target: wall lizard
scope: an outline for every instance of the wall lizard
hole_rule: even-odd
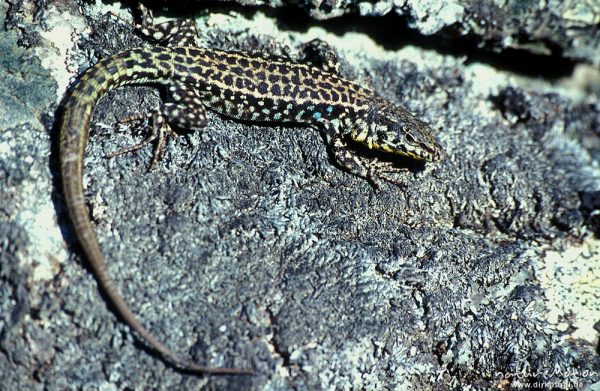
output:
[[[98,282],[122,319],[143,338],[149,346],[177,367],[189,371],[220,374],[249,374],[251,370],[236,368],[215,368],[199,365],[181,357],[157,339],[138,320],[118,291],[110,277],[85,205],[82,181],[83,161],[92,114],[98,101],[109,89],[128,84],[158,84],[166,87],[167,98],[160,108],[150,113],[152,124],[150,136],[143,142],[110,155],[133,151],[156,139],[157,143],[151,166],[162,156],[167,138],[174,135],[171,127],[193,130],[201,130],[207,123],[205,108],[237,120],[271,123],[287,123],[315,127],[321,130],[336,163],[355,175],[368,179],[379,190],[380,179],[398,183],[389,173],[403,171],[388,162],[369,161],[352,153],[346,142],[352,140],[376,151],[430,162],[442,160],[445,153],[426,124],[413,116],[409,111],[384,99],[372,91],[340,76],[336,54],[320,40],[313,41],[305,47],[312,60],[301,62],[250,52],[236,52],[197,47],[195,24],[192,20],[172,21],[155,25],[149,11],[141,6],[143,22],[135,26],[143,35],[163,45],[131,49],[102,59],[83,74],[65,103],[60,131],[60,164],[64,198],[74,230]]]

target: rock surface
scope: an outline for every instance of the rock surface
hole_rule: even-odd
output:
[[[379,17],[392,14],[403,16],[411,27],[426,35],[435,34],[457,36],[470,36],[482,46],[495,50],[517,49],[545,55],[554,54],[570,58],[584,60],[600,65],[600,2],[592,0],[574,1],[551,0],[547,1],[535,0],[486,0],[480,1],[458,0],[445,1],[435,0],[381,0],[377,1],[351,0],[228,0],[244,6],[268,6],[274,8],[286,6],[302,9],[315,19],[322,20],[337,18],[344,15],[358,15],[366,17]],[[166,1],[156,0],[154,4],[165,5]],[[189,1],[201,4],[203,0]]]
[[[313,16],[323,18],[350,11],[364,15],[397,12],[412,18],[385,17],[319,22],[296,16],[288,5],[281,11],[217,4],[195,15],[203,45],[234,50],[256,50],[298,58],[301,44],[319,36],[338,50],[344,74],[404,106],[432,125],[448,153],[445,162],[421,166],[407,162],[406,187],[386,185],[382,192],[333,165],[321,137],[315,129],[241,124],[211,113],[206,131],[186,134],[171,144],[164,159],[153,172],[146,172],[152,149],[108,160],[103,155],[140,140],[143,134],[116,124],[119,119],[150,110],[160,102],[159,91],[150,87],[125,87],[108,93],[96,109],[85,164],[86,197],[112,277],[138,316],[167,346],[207,365],[253,367],[259,374],[253,377],[199,377],[177,372],[142,347],[133,333],[114,316],[86,266],[66,216],[59,186],[57,145],[60,108],[68,85],[77,75],[103,57],[144,43],[123,20],[105,15],[110,10],[129,20],[131,14],[114,3],[0,1],[2,59],[0,64],[0,232],[0,376],[6,389],[200,389],[420,389],[516,387],[518,380],[532,387],[584,388],[599,384],[598,331],[600,260],[597,238],[599,195],[600,76],[591,46],[553,34],[559,26],[540,28],[528,23],[528,11],[494,29],[489,18],[503,16],[498,10],[478,13],[487,23],[477,31],[472,11],[430,7],[427,12],[449,24],[418,16],[417,2],[318,2],[303,2]],[[433,34],[457,22],[459,31],[476,34],[484,42],[494,40],[501,59],[516,30],[536,31],[538,40],[560,46],[568,67],[540,68],[533,78],[498,65],[498,61],[474,61],[450,51]],[[408,37],[378,34],[378,27],[394,25]],[[520,52],[509,55],[542,64],[547,57]],[[559,15],[584,15],[577,5]],[[180,9],[165,15],[182,18]]]

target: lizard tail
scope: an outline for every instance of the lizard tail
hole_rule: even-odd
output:
[[[104,258],[101,252],[96,234],[85,205],[82,176],[83,158],[87,142],[91,117],[97,102],[107,90],[125,84],[131,84],[150,78],[156,81],[166,81],[169,76],[167,70],[160,71],[155,67],[144,65],[153,62],[140,49],[135,49],[103,59],[87,71],[75,87],[64,108],[60,133],[60,162],[63,190],[66,206],[77,237],[98,282],[121,319],[139,334],[150,347],[172,362],[176,367],[188,371],[216,374],[253,374],[251,370],[235,368],[213,368],[199,365],[184,359],[170,349],[156,338],[139,321],[121,295],[109,276]]]

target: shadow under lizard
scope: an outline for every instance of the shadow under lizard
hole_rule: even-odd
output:
[[[82,181],[82,167],[92,114],[98,101],[109,89],[128,84],[160,84],[166,86],[168,100],[150,115],[153,123],[151,135],[143,142],[112,155],[133,151],[155,139],[157,144],[151,167],[161,156],[168,136],[173,134],[170,126],[198,131],[206,125],[205,107],[230,118],[247,121],[284,123],[316,127],[323,132],[335,162],[353,174],[368,179],[379,190],[380,179],[398,183],[390,174],[404,169],[355,155],[346,146],[346,140],[352,140],[374,150],[430,162],[442,160],[445,154],[427,125],[405,109],[340,76],[336,55],[321,41],[312,41],[308,47],[317,55],[316,61],[304,63],[257,53],[215,50],[197,47],[195,24],[192,20],[173,21],[155,25],[150,13],[142,7],[143,23],[135,26],[143,35],[166,45],[133,49],[104,58],[85,72],[73,89],[64,107],[60,132],[60,165],[65,201],[75,232],[97,280],[123,321],[138,333],[149,345],[177,367],[187,371],[217,374],[252,374],[252,370],[237,368],[215,368],[196,364],[173,352],[140,323],[118,291],[107,271],[106,264],[85,205]]]

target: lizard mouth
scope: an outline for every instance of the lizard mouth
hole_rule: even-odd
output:
[[[444,150],[441,145],[436,142],[433,146],[422,146],[417,150],[407,150],[406,153],[407,155],[416,159],[421,160],[428,162],[435,162],[440,161],[444,159],[446,154]]]

